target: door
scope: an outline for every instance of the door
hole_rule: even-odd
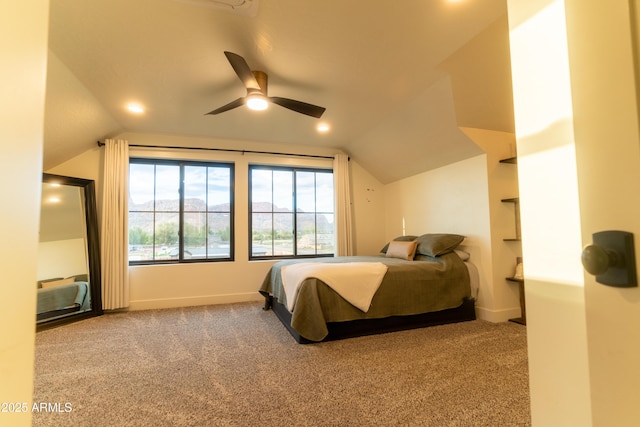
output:
[[[583,246],[591,243],[593,233],[606,230],[623,230],[634,234],[636,242],[640,241],[640,147],[637,84],[637,46],[640,42],[634,29],[636,0],[591,1],[577,0],[508,0],[508,5],[522,222],[524,268],[525,272],[532,420],[534,425],[626,426],[640,424],[640,362],[640,287],[619,288],[602,285],[583,271],[579,261]]]
[[[605,230],[623,230],[633,233],[636,246],[640,240],[640,140],[639,136],[636,58],[637,34],[634,28],[633,1],[613,1],[601,2],[572,0],[567,2],[567,13],[569,52],[574,103],[574,123],[583,243],[590,244],[593,233]],[[640,425],[640,362],[640,287],[622,288],[607,286],[597,283],[592,275],[585,274],[585,308],[593,425]]]

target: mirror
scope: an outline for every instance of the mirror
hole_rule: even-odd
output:
[[[100,249],[98,237],[95,185],[93,180],[82,179],[49,174],[43,174],[37,278],[37,312],[36,325],[38,330],[102,314],[100,259]]]

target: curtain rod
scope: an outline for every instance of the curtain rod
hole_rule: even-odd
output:
[[[129,147],[145,148],[166,149],[193,150],[211,151],[230,152],[245,154],[259,154],[274,155],[298,157],[329,159],[333,160],[334,156],[327,156],[304,154],[286,153],[278,152],[260,151],[250,150],[228,149],[215,148],[197,147],[164,146],[150,145],[142,145],[130,144]],[[100,148],[106,144],[101,141],[97,141],[97,144]]]

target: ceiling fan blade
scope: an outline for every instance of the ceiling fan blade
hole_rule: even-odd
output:
[[[232,109],[236,108],[245,104],[245,97],[243,97],[235,100],[204,115],[215,115]]]
[[[245,59],[239,55],[231,52],[225,51],[224,53],[232,67],[248,91],[251,89],[262,91],[255,77]]]
[[[299,101],[286,98],[276,97],[269,97],[269,100],[273,103],[296,112],[317,118],[320,118],[323,114],[326,108]]]

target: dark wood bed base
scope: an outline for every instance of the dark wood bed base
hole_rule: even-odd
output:
[[[405,316],[395,316],[379,319],[366,319],[341,322],[328,322],[327,326],[329,333],[322,341],[328,341],[398,331],[445,324],[475,320],[475,299],[466,299],[460,307],[435,312]],[[265,296],[265,310],[272,309],[278,318],[298,343],[303,344],[316,343],[301,336],[291,325],[291,314],[284,305],[278,302],[271,296]]]
[[[48,312],[38,313],[36,317],[36,321],[40,321],[55,317],[69,314],[77,312],[81,309],[81,304],[74,304],[74,306],[66,308],[50,311]]]

